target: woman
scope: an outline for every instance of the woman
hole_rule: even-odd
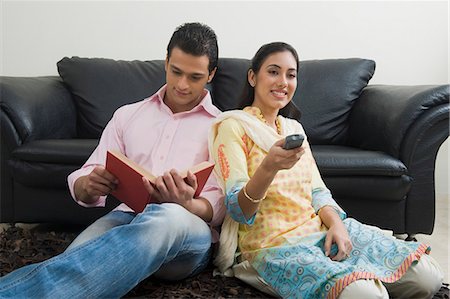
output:
[[[423,244],[402,241],[386,235],[378,228],[364,225],[353,219],[347,218],[345,212],[336,204],[321,178],[306,138],[302,146],[288,150],[283,149],[284,137],[294,133],[306,134],[298,121],[280,115],[294,116],[298,111],[290,101],[296,89],[299,62],[297,52],[288,44],[277,42],[262,46],[253,59],[248,75],[248,94],[244,98],[243,110],[224,112],[217,120],[211,129],[210,144],[211,153],[217,164],[216,171],[226,193],[226,204],[229,215],[224,223],[219,252],[215,262],[223,273],[232,266],[235,276],[268,293],[287,298],[389,298],[388,294],[397,298],[428,298],[438,291],[442,281],[442,274],[436,262],[427,255],[429,247]]]

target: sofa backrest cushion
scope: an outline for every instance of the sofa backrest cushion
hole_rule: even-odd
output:
[[[218,68],[212,82],[212,96],[214,105],[223,111],[237,109],[240,103],[243,89],[247,81],[247,73],[250,66],[250,59],[230,58],[220,58],[218,62]]]
[[[115,110],[122,105],[138,101],[155,93],[165,82],[164,60],[144,61],[118,61],[110,59],[73,57],[63,59],[56,64],[60,75],[74,96],[78,111],[78,136],[84,138],[98,138]],[[371,60],[352,58],[350,59],[336,59],[301,61],[298,79],[298,87],[293,99],[294,103],[299,107],[302,113],[301,121],[312,144],[345,144],[348,130],[348,118],[351,107],[371,78],[375,69],[375,63]],[[236,108],[240,101],[242,90],[246,81],[250,60],[239,58],[220,58],[217,72],[211,84],[207,88],[211,90],[214,104],[223,111]]]
[[[354,103],[359,97],[373,75],[375,70],[375,62],[371,60],[356,58],[338,59],[316,60],[304,61],[300,62],[298,78],[298,87],[293,99],[294,103],[299,107],[302,113],[301,121],[312,145],[313,144],[326,144],[341,145],[346,144],[348,137],[350,111]]]
[[[300,62],[297,90],[292,100],[302,112],[301,122],[312,144],[333,144],[338,145],[346,143],[348,130],[348,117],[353,104],[374,74],[375,68],[375,62],[371,60],[355,58],[345,59],[311,60]],[[213,100],[216,106],[222,110],[235,109],[241,100],[242,93],[247,77],[247,72],[250,66],[250,59],[221,58],[213,82]]]
[[[125,104],[132,103],[143,99],[153,94],[164,84],[165,80],[164,60],[142,61],[119,61],[110,59],[96,58],[65,57],[57,63],[58,71],[65,84],[66,84],[74,97],[77,108],[78,116],[77,123],[78,137],[83,138],[99,138],[103,129],[112,116],[116,109]]]

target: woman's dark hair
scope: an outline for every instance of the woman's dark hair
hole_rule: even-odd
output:
[[[209,59],[209,64],[208,68],[210,73],[218,65],[218,46],[216,34],[209,26],[199,23],[186,23],[177,27],[170,40],[167,47],[167,59],[171,57],[172,50],[176,47],[180,48],[184,52],[196,56],[200,56],[207,55]]]
[[[275,53],[287,51],[291,53],[295,59],[297,64],[296,68],[298,74],[299,66],[299,60],[298,55],[295,49],[290,45],[286,43],[282,42],[273,42],[264,45],[258,50],[252,59],[250,69],[256,74],[259,72],[262,65],[267,58],[269,56]],[[242,109],[252,104],[254,100],[254,87],[251,86],[247,80],[242,93],[241,100],[238,108]],[[291,100],[286,106],[279,111],[279,114],[283,115],[283,116],[299,120],[301,115],[300,111],[294,103]]]

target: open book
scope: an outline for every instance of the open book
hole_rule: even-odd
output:
[[[137,213],[142,212],[148,203],[159,203],[150,197],[142,181],[142,177],[147,178],[154,185],[156,177],[141,166],[135,162],[131,160],[121,153],[117,151],[107,151],[106,164],[106,169],[114,175],[120,181],[116,188],[111,194],[131,208]],[[187,171],[189,170],[196,176],[197,182],[197,188],[193,197],[198,197],[204,186],[214,167],[214,163],[206,161],[192,167],[187,170],[180,172],[181,176],[186,179],[187,177]]]

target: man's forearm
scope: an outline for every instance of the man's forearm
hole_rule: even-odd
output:
[[[187,210],[203,219],[205,222],[209,222],[212,220],[213,216],[213,211],[212,207],[210,203],[207,199],[201,197],[199,198],[193,199],[186,202],[184,206]]]

